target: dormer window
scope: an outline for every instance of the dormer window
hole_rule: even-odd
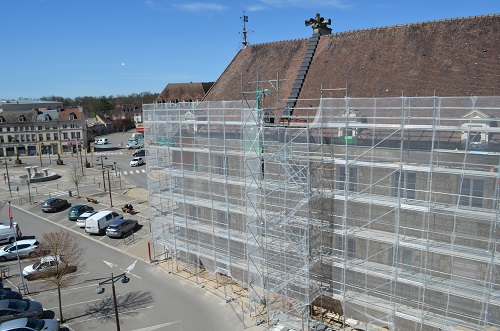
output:
[[[26,120],[25,116],[24,115],[20,115],[18,121],[21,122],[25,122]]]
[[[462,127],[461,142],[463,148],[467,150],[486,150],[488,147],[489,141],[491,138],[488,132],[488,127],[496,127],[496,123],[493,121],[491,121],[491,117],[479,110],[474,110],[468,114],[464,118],[464,122],[461,127]]]
[[[51,116],[47,114],[46,114],[44,118],[45,121],[50,121],[51,120]]]
[[[5,122],[5,120],[3,116],[0,116],[0,122]]]
[[[75,113],[71,113],[69,116],[69,120],[72,121],[73,121],[77,118],[76,117]]]

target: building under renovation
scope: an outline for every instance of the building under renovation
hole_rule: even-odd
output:
[[[230,277],[248,290],[247,308],[250,313],[264,307],[269,324],[278,321],[298,330],[307,328],[315,311],[334,313],[341,324],[364,330],[500,330],[499,257],[496,246],[499,240],[500,134],[499,16],[485,16],[331,34],[328,21],[318,16],[308,21],[314,32],[310,39],[247,46],[241,50],[201,102],[143,105],[147,149],[148,184],[153,242],[163,245],[171,257],[191,267]]]

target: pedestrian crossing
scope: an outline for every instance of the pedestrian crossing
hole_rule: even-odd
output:
[[[123,151],[112,151],[106,152],[108,151],[103,151],[101,152],[96,152],[93,154],[97,156],[104,155],[122,155],[124,154]]]
[[[46,193],[44,193],[41,195],[47,196],[51,198],[53,197],[68,196],[68,191],[61,191],[57,190],[55,191],[50,191]]]
[[[134,169],[136,170],[124,171],[120,172],[124,175],[131,175],[135,174],[146,173],[146,170],[144,169]]]

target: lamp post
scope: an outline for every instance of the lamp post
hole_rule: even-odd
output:
[[[78,144],[77,153],[79,152],[80,154],[80,159],[82,174],[83,177],[84,175],[84,169],[82,157],[81,148],[82,148],[81,143],[79,146]]]
[[[29,201],[31,205],[32,200],[31,199],[30,185],[31,175],[31,173],[32,167],[25,167],[26,171],[27,169],[28,175],[27,181],[28,187]]]
[[[44,144],[42,141],[40,144],[40,151],[39,155],[40,159],[40,166],[43,167],[42,160],[42,151]]]
[[[111,188],[110,179],[109,168],[107,169],[108,185],[109,193],[110,203],[110,207],[113,207],[112,199],[112,195]]]
[[[10,179],[8,169],[7,159],[5,156],[3,161],[5,164],[6,174],[7,180],[10,196],[12,199],[12,194],[11,190]],[[8,161],[12,161],[11,157],[10,159],[9,157]]]
[[[106,156],[102,156],[100,157],[101,161],[101,164],[103,179],[104,192],[106,192],[105,174],[105,172],[103,164],[103,160],[108,158]],[[98,156],[97,161],[99,161],[99,157]]]
[[[114,277],[112,272],[111,277],[112,278],[110,278],[103,281],[99,283],[97,288],[96,289],[96,294],[100,294],[104,293],[105,289],[101,286],[103,285],[111,283],[112,285],[112,291],[114,308],[116,325],[117,331],[120,331],[120,325],[119,321],[118,308],[114,283],[119,280],[123,283],[128,283],[130,279],[126,275],[126,273],[121,274],[115,277]]]

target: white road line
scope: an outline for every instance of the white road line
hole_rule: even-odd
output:
[[[131,310],[119,312],[119,315],[122,315],[137,311],[139,311],[149,309],[155,307],[153,306],[149,306],[147,307]],[[93,317],[95,318],[91,318],[83,320],[75,320],[75,322],[71,324],[81,323],[84,322],[99,319],[101,319],[101,317]],[[64,325],[66,325],[71,323],[68,323]]]
[[[128,174],[127,171],[123,171],[123,174],[126,175]]]
[[[133,330],[136,331],[148,331],[157,330],[163,327],[172,325],[178,323],[180,324],[182,330],[182,325],[181,320],[179,320],[177,321],[169,322],[162,324],[157,325],[144,328],[138,329]]]
[[[105,299],[99,298],[97,299],[95,299],[81,302],[64,305],[63,304],[63,308],[79,305],[86,304],[98,301],[101,301]],[[59,306],[55,306],[57,307],[45,308],[49,310],[54,310],[59,309]],[[128,295],[126,294],[117,294],[116,297],[119,298],[117,297]]]

